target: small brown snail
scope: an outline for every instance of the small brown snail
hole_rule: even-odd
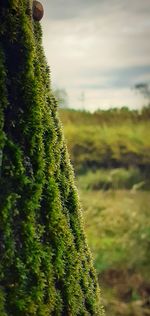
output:
[[[38,1],[34,0],[33,3],[33,14],[32,12],[33,16],[33,19],[36,21],[40,21],[43,17],[44,13],[44,9],[42,4]]]

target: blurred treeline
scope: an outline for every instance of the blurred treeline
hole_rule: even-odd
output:
[[[69,109],[59,109],[60,117],[63,124],[65,136],[67,143],[71,159],[75,170],[77,184],[84,213],[85,227],[89,244],[95,260],[95,266],[100,277],[100,283],[103,287],[103,295],[106,315],[117,316],[143,316],[150,315],[150,303],[149,299],[150,293],[150,253],[149,249],[150,241],[150,196],[149,192],[150,188],[150,106],[145,106],[140,111],[130,110],[126,107],[119,109],[112,109],[104,111],[99,110],[92,114],[85,111],[77,111]]]

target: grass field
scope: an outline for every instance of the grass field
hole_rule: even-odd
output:
[[[122,315],[139,316],[150,315],[149,306],[150,284],[149,280],[150,274],[150,253],[149,249],[150,245],[150,221],[149,217],[150,209],[150,196],[149,192],[123,190],[107,191],[87,191],[79,188],[81,202],[83,207],[84,221],[89,245],[93,255],[95,264],[103,291],[104,304],[106,309],[107,315],[115,316]]]

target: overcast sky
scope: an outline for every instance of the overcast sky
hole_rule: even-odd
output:
[[[65,88],[68,94],[70,107],[79,108],[84,108],[88,110],[94,110],[97,108],[106,108],[110,106],[122,106],[127,105],[134,108],[139,108],[143,102],[142,97],[131,89],[136,83],[143,82],[150,82],[150,0],[41,0],[44,6],[45,14],[42,21],[43,33],[43,42],[46,55],[51,69],[52,87]]]

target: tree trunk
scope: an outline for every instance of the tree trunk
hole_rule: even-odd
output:
[[[74,177],[68,156],[64,139],[57,113],[57,105],[51,90],[49,71],[44,55],[41,43],[42,34],[39,22],[34,22],[30,8],[31,0],[0,0],[0,7],[0,312],[0,316],[57,315],[71,316],[78,315],[103,315],[99,298],[99,291],[96,277],[87,245],[83,229],[81,211],[78,199],[78,195],[74,183]]]

